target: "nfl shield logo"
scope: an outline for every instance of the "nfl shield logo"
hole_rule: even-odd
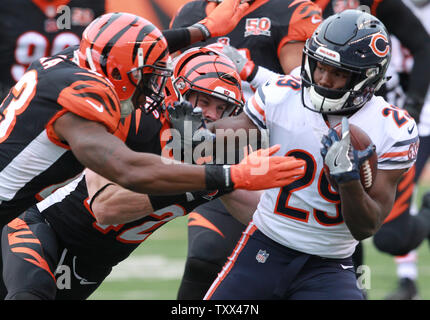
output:
[[[269,255],[265,250],[262,250],[260,249],[257,254],[256,256],[256,260],[260,263],[265,263]]]

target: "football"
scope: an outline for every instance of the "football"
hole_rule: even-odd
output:
[[[370,158],[364,161],[360,169],[360,180],[366,192],[371,188],[376,177],[377,171],[377,156],[375,151]],[[349,127],[352,146],[357,150],[363,150],[367,148],[372,142],[370,138],[362,129],[355,125],[349,123]],[[324,167],[325,174],[329,182],[333,188],[337,190],[337,184],[330,174],[329,169],[325,164]],[[338,125],[335,129],[339,137],[341,137],[341,125]]]

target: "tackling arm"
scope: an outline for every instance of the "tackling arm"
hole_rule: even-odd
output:
[[[147,153],[138,153],[131,150],[119,139],[113,135],[108,133],[103,125],[95,122],[86,120],[71,113],[66,113],[54,122],[54,128],[59,138],[68,143],[78,160],[85,166],[104,177],[126,188],[136,192],[157,194],[164,193],[179,193],[187,191],[204,190],[206,186],[205,179],[205,168],[197,166],[176,163],[168,159]]]
[[[204,19],[186,28],[180,28],[162,31],[164,36],[165,36],[169,46],[170,53],[172,53],[194,43],[205,40],[211,37],[216,37],[225,35],[231,32],[244,15],[249,6],[248,2],[240,4],[241,0],[226,0],[218,5],[214,3],[210,3],[207,10],[208,14]]]
[[[86,167],[108,179],[132,191],[149,194],[180,194],[188,191],[209,190],[218,190],[226,192],[236,189],[258,190],[282,186],[294,180],[303,173],[304,162],[291,157],[272,156],[280,147],[274,146],[268,149],[254,152],[245,158],[238,164],[230,166],[208,165],[203,166],[183,164],[152,154],[135,152],[131,150],[119,139],[113,135],[108,133],[104,126],[93,121],[86,120],[69,112],[57,119],[53,125],[54,129],[60,140],[67,142],[77,159]],[[266,175],[259,175],[253,174],[254,170],[259,167],[268,168]]]
[[[152,213],[154,211],[149,198],[146,194],[136,193],[126,189],[110,181],[88,169],[85,172],[87,188],[91,205],[91,209],[98,223],[105,225],[116,224],[122,224],[134,221]]]

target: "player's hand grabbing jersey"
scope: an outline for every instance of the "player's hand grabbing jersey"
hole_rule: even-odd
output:
[[[83,118],[101,123],[112,133],[117,129],[120,119],[120,104],[111,84],[104,78],[97,74],[81,68],[71,60],[73,56],[73,48],[68,48],[60,55],[41,59],[33,63],[21,79],[11,90],[0,107],[0,209],[3,214],[16,215],[33,204],[49,195],[52,191],[76,177],[84,169],[67,145],[58,139],[52,127],[55,120],[67,112],[71,112]]]
[[[339,195],[330,187],[323,170],[323,160],[320,154],[321,138],[330,129],[320,113],[311,111],[302,105],[300,79],[289,76],[278,76],[259,88],[254,97],[246,103],[244,111],[255,124],[262,129],[268,129],[270,136],[270,145],[281,144],[281,149],[277,155],[291,155],[306,161],[306,173],[302,178],[282,188],[266,190],[253,217],[255,224],[265,235],[286,246],[299,251],[328,258],[348,258],[353,252],[357,242],[352,236],[342,219]],[[388,104],[380,97],[373,97],[368,103],[348,119],[350,123],[358,126],[367,133],[375,145],[378,158],[378,170],[409,168],[414,163],[418,146],[418,134],[415,122],[402,110]],[[305,105],[311,105],[305,91]]]

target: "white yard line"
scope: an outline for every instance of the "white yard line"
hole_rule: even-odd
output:
[[[169,259],[165,256],[153,255],[144,256],[130,257],[116,266],[105,281],[120,281],[133,278],[142,279],[154,278],[159,279],[180,279],[182,276],[184,268],[184,259]]]

